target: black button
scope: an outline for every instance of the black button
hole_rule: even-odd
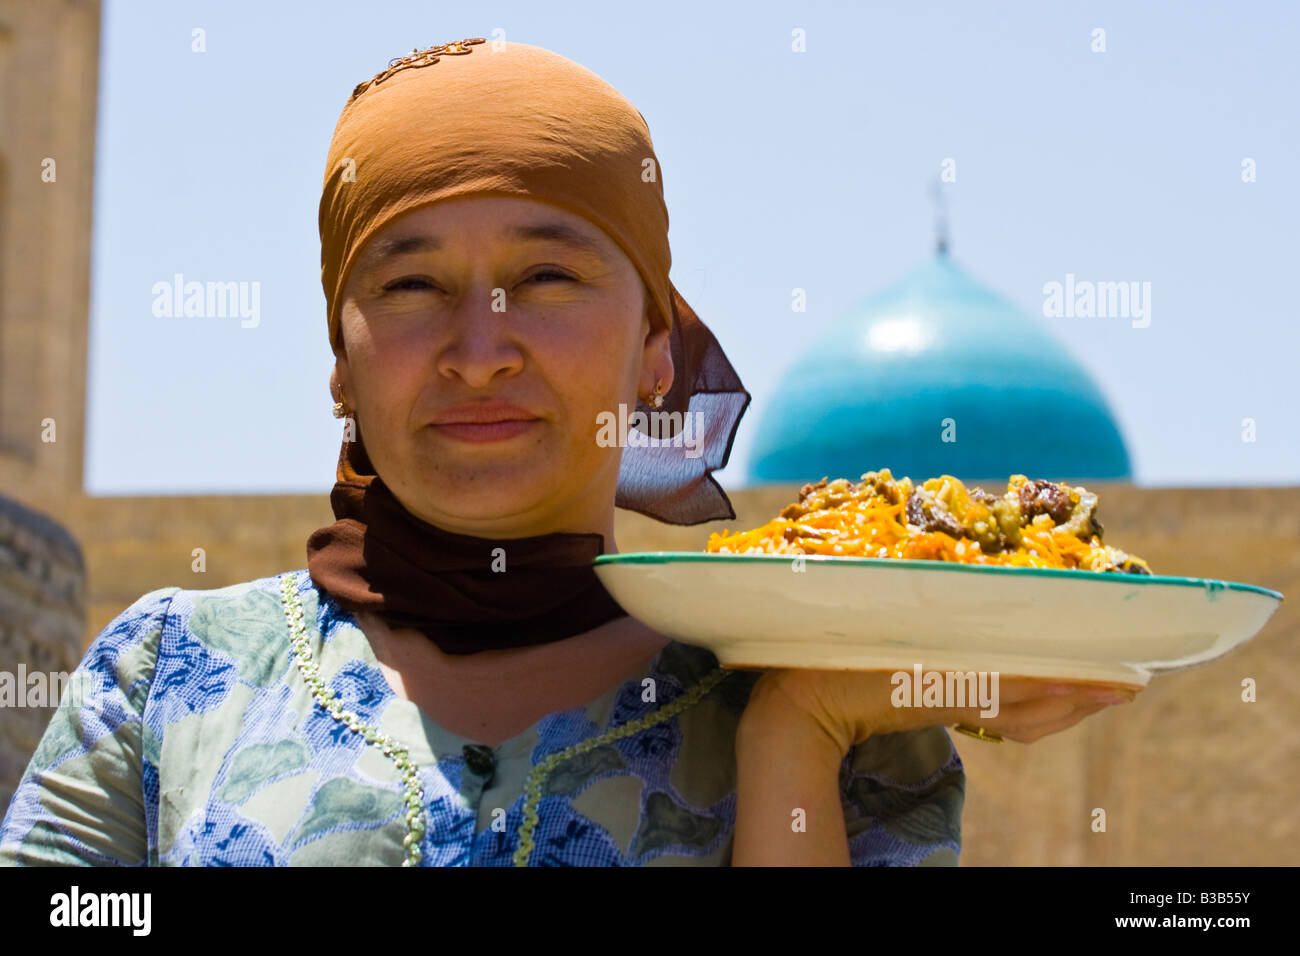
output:
[[[495,770],[495,757],[491,748],[484,745],[472,744],[463,746],[463,752],[467,767],[475,775],[490,779],[493,775]]]

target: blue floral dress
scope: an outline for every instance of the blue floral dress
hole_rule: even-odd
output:
[[[666,645],[644,673],[584,706],[550,714],[493,749],[448,732],[390,688],[357,621],[301,569],[218,589],[163,588],[143,595],[97,636],[73,676],[0,824],[0,863],[118,865],[523,865],[543,866],[730,865],[736,805],[734,734],[757,672],[722,669],[708,650],[676,642]],[[944,727],[871,737],[851,750],[841,766],[840,789],[853,865],[957,865],[965,779],[961,761]],[[300,642],[291,641],[294,604],[302,609]]]

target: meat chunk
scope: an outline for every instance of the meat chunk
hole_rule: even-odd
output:
[[[888,468],[878,471],[871,471],[863,474],[860,485],[863,490],[868,490],[895,505],[903,503],[910,494],[911,490],[911,481],[906,478],[898,480],[893,479],[892,474]]]
[[[781,518],[791,520],[802,516],[812,509],[806,506],[809,498],[813,496],[817,491],[825,487],[828,482],[828,477],[824,476],[821,480],[815,483],[806,483],[800,488],[798,501],[786,506],[780,513]]]
[[[799,495],[800,500],[806,499],[816,491],[826,486],[828,482],[828,477],[824,476],[817,483],[806,483],[800,488]]]
[[[924,488],[916,488],[909,498],[906,507],[908,522],[926,531],[941,531],[954,537],[963,537],[968,535],[967,530],[959,520],[949,512],[941,500],[932,492]]]
[[[1058,530],[1064,533],[1073,535],[1085,541],[1095,536],[1100,540],[1103,534],[1103,527],[1097,519],[1095,513],[1098,501],[1097,495],[1086,491],[1081,488],[1075,488],[1072,493],[1077,500],[1068,519],[1059,526]]]
[[[1020,513],[1027,522],[1039,514],[1048,514],[1057,526],[1069,520],[1072,510],[1072,505],[1068,488],[1058,483],[1040,479],[1025,481],[1018,489],[1020,508]]]

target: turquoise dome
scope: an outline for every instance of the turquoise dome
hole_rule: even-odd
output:
[[[856,479],[865,471],[889,468],[896,477],[909,476],[916,482],[948,473],[966,481],[1005,481],[1012,473],[1053,480],[1130,480],[1130,462],[1124,441],[1098,387],[1042,322],[974,280],[941,251],[928,263],[834,321],[785,376],[763,413],[751,452],[750,481],[815,481],[824,476]]]

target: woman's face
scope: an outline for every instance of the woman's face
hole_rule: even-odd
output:
[[[486,196],[452,199],[416,210],[383,227],[363,248],[344,288],[341,312],[343,348],[332,376],[356,421],[375,469],[402,504],[419,518],[456,533],[512,538],[558,530],[610,532],[622,448],[598,445],[599,415],[626,403],[629,415],[659,377],[667,390],[673,378],[667,331],[652,325],[653,306],[634,264],[602,230],[567,210],[523,198]]]

